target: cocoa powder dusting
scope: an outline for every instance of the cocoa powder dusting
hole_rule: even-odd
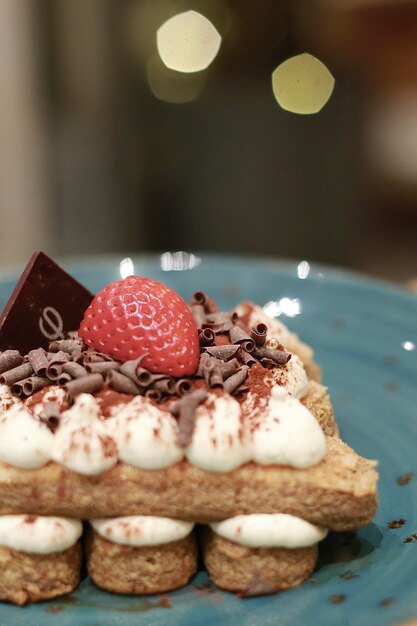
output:
[[[102,416],[105,419],[111,417],[113,407],[120,407],[120,408],[130,402],[135,396],[128,394],[124,394],[105,387],[97,393],[95,395],[96,401],[98,402]]]

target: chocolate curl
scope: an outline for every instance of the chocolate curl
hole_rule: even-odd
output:
[[[121,373],[115,369],[111,369],[108,373],[106,379],[107,383],[114,389],[118,392],[121,393],[133,395],[139,395],[144,391],[141,389],[128,377]]]
[[[50,385],[51,383],[49,380],[44,378],[34,376],[26,378],[15,383],[11,386],[11,390],[14,395],[21,397],[27,397],[38,391],[43,388]]]
[[[58,351],[60,352],[55,353],[51,359],[46,372],[47,378],[55,382],[61,374],[63,370],[63,365],[70,360],[69,354],[63,351]]]
[[[73,402],[76,396],[82,393],[90,393],[92,394],[99,391],[103,387],[104,383],[103,377],[99,374],[91,374],[86,376],[72,380],[64,385],[65,389],[67,390],[70,401]]]
[[[23,363],[23,358],[17,350],[5,350],[0,356],[0,374],[13,369],[17,367]]]
[[[233,394],[242,384],[246,379],[248,375],[249,370],[248,366],[244,365],[240,370],[228,378],[224,383],[224,390],[230,394]]]
[[[252,353],[247,352],[244,350],[242,350],[240,356],[242,362],[246,365],[250,367],[259,362],[257,360]]]
[[[235,357],[240,349],[240,345],[230,345],[215,346],[206,348],[206,352],[212,356],[223,361],[227,361]]]
[[[276,364],[281,365],[286,364],[291,358],[292,354],[289,352],[280,350],[276,350],[264,347],[255,347],[252,353],[254,357],[263,362],[264,359],[268,359],[272,361]]]
[[[218,365],[218,360],[211,356],[205,352],[201,354],[197,374],[197,376],[204,377],[208,385],[210,378],[212,372]]]
[[[234,325],[230,331],[230,341],[234,344],[238,344],[242,345],[243,349],[251,353],[255,346],[255,342],[243,329],[236,325]]]
[[[175,392],[180,396],[181,396],[189,392],[192,388],[192,383],[191,379],[184,378],[177,380],[177,381],[175,385]]]
[[[260,323],[255,327],[253,327],[250,331],[250,336],[255,342],[257,346],[263,346],[265,343],[268,329],[266,325],[264,323]]]
[[[185,395],[180,399],[176,401],[169,406],[169,410],[174,416],[178,418],[178,445],[182,447],[188,446],[191,441],[195,422],[195,413],[197,408],[200,404],[204,403],[207,398],[207,393],[202,389],[198,389]]]
[[[210,313],[206,315],[206,319],[204,325],[203,323],[203,328],[211,328],[215,333],[228,332],[234,327],[234,323],[229,313],[219,312],[217,313]]]
[[[33,374],[33,369],[29,362],[20,365],[3,373],[0,377],[0,383],[5,384],[11,387],[13,384],[18,382],[29,377]]]
[[[176,381],[172,378],[165,377],[158,380],[153,383],[152,387],[161,391],[163,395],[172,395],[176,393]]]
[[[210,328],[207,328],[199,330],[199,342],[200,346],[210,346],[214,344],[215,340],[215,335],[214,331]]]
[[[209,383],[210,388],[223,388],[224,386],[222,373],[220,364],[213,369],[209,378]]]
[[[43,348],[39,348],[29,352],[28,357],[28,361],[31,365],[36,375],[38,375],[42,377],[46,377],[46,374],[49,363],[46,354],[45,350]]]
[[[193,293],[193,294],[190,306],[198,305],[205,306],[207,302],[207,298],[205,294],[201,291],[197,291]]]
[[[86,346],[80,338],[78,339],[64,339],[56,341],[50,342],[49,347],[49,352],[57,352],[62,351],[68,353],[66,354],[70,354],[77,349],[81,349]]]
[[[86,352],[79,349],[75,349],[71,354],[71,360],[76,363],[83,365],[84,363]]]
[[[45,403],[44,407],[43,414],[39,419],[46,424],[51,431],[51,432],[55,432],[55,431],[59,424],[60,418],[60,412],[59,405],[55,402],[52,401]]]
[[[139,373],[142,373],[142,370],[149,371],[144,368],[140,368],[141,361],[149,354],[146,353],[135,359],[127,361],[120,366],[119,371],[132,380],[138,385],[138,377],[137,372],[139,369]]]
[[[73,378],[79,378],[87,375],[87,370],[80,364],[76,362],[70,361],[63,365],[62,370],[64,373],[68,374]]]
[[[191,304],[190,307],[195,322],[198,329],[202,328],[202,327],[205,322],[206,318],[206,314],[203,305],[199,304]]]
[[[120,366],[120,362],[114,361],[102,361],[100,362],[86,363],[86,370],[90,373],[99,373],[105,376],[112,370],[117,370]]]
[[[158,389],[152,388],[154,389],[147,389],[144,394],[144,396],[156,402],[160,402],[162,398],[162,392]]]
[[[239,363],[236,358],[235,358],[230,361],[224,363],[220,365],[220,370],[223,380],[225,380],[230,376],[237,372],[238,371],[240,367]]]
[[[67,373],[63,372],[61,372],[56,381],[58,385],[63,386],[67,383],[71,381],[72,379],[71,375]]]
[[[275,368],[277,364],[271,359],[267,358],[263,358],[259,360],[259,362],[263,367],[267,369],[271,369]]]
[[[108,360],[110,359],[105,358],[101,353],[91,352],[84,352],[83,364],[88,364],[92,363],[103,362]]]

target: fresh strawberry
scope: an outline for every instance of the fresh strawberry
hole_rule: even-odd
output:
[[[79,329],[79,335],[87,345],[119,361],[131,360],[146,354],[141,363],[152,372],[161,373],[178,377],[196,374],[199,360],[199,344],[197,328],[190,310],[184,301],[175,291],[159,282],[143,277],[131,276],[125,279],[110,284],[97,294],[86,311]]]

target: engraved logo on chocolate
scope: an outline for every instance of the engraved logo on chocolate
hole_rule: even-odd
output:
[[[41,331],[44,336],[50,340],[62,339],[64,338],[63,329],[63,320],[61,316],[57,310],[52,307],[48,306],[44,308],[42,313],[42,317],[39,318],[39,326]],[[45,322],[47,326],[45,328]]]
[[[31,350],[40,347],[47,349],[51,340],[62,339],[69,330],[78,330],[81,321],[87,308],[91,302],[93,295],[52,260],[42,252],[37,252],[31,258],[16,286],[0,318],[0,350],[17,349],[23,354],[27,354]]]

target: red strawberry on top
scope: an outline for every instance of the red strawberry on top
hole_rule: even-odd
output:
[[[142,362],[142,366],[153,372],[181,377],[195,374],[198,366],[200,352],[197,328],[190,310],[184,301],[175,291],[159,282],[143,277],[132,276],[110,284],[97,294],[86,311],[79,329],[79,335],[87,346],[104,353],[119,361],[131,360],[147,353]]]

